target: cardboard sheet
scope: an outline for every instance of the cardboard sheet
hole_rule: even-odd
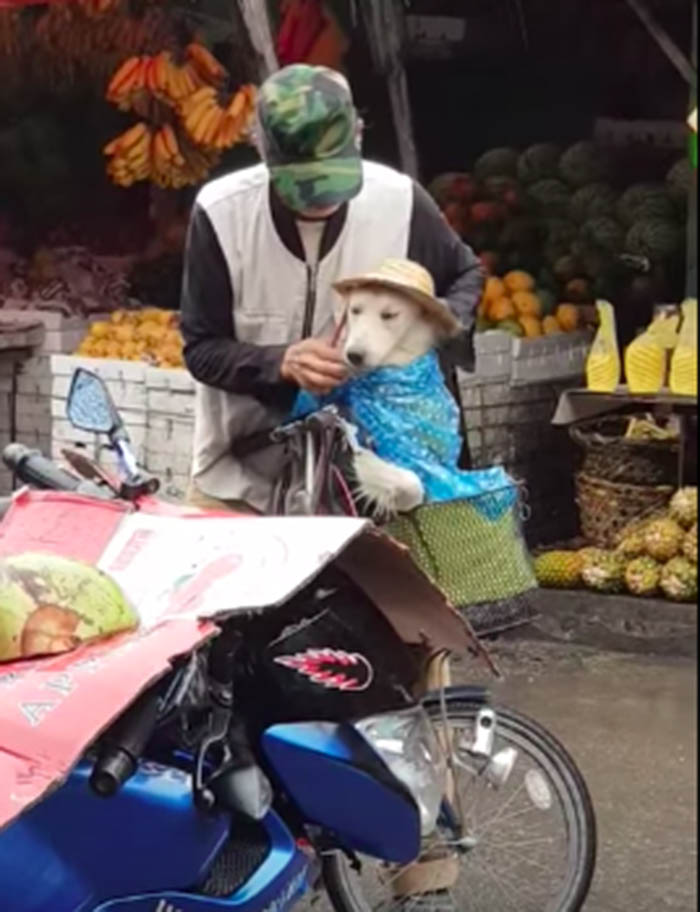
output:
[[[0,665],[0,827],[62,782],[88,745],[153,681],[168,671],[172,658],[187,653],[218,631],[212,620],[243,610],[261,610],[283,603],[335,558],[378,605],[406,642],[424,643],[434,650],[478,648],[476,638],[400,547],[361,520],[346,518],[260,518],[196,513],[150,502],[137,512],[127,504],[95,501],[71,494],[21,492],[0,527],[0,556],[32,551],[52,553],[98,565],[120,584],[141,615],[141,627],[135,632],[85,646],[67,655]]]

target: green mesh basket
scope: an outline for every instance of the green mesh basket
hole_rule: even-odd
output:
[[[387,525],[385,531],[408,548],[415,562],[435,585],[439,587],[452,604],[461,608],[488,603],[496,603],[515,598],[537,587],[530,557],[522,533],[519,503],[503,512],[498,510],[484,510],[484,499],[498,497],[501,491],[472,498],[422,506],[410,514],[402,515]],[[488,514],[499,517],[490,520]]]

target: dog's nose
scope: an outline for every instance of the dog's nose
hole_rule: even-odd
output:
[[[355,350],[351,350],[347,352],[346,356],[350,364],[354,367],[361,367],[364,362],[364,355],[362,352]]]

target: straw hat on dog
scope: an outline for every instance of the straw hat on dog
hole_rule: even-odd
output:
[[[444,302],[436,297],[434,281],[428,270],[413,261],[402,259],[386,259],[376,270],[356,277],[351,277],[334,284],[334,288],[340,293],[344,295],[361,288],[384,288],[404,294],[421,307],[426,315],[437,324],[448,335],[452,336],[459,332],[460,324]]]

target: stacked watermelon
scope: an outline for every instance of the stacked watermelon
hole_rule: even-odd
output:
[[[620,293],[651,297],[664,293],[664,277],[683,259],[685,244],[685,215],[694,172],[686,159],[676,162],[663,182],[636,184],[628,188],[616,178],[615,162],[608,153],[592,142],[580,142],[563,151],[551,143],[536,144],[521,152],[511,148],[496,148],[479,157],[470,173],[448,174],[436,179],[430,188],[450,224],[480,256],[489,274],[502,277],[513,270],[524,270],[536,278],[538,288],[547,289],[558,301],[589,304],[599,297],[615,300]],[[624,255],[650,261],[652,278],[635,275]]]

